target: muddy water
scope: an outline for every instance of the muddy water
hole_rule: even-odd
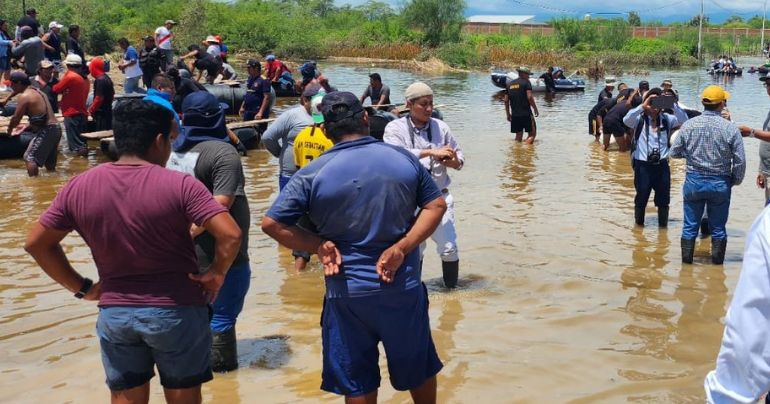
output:
[[[747,140],[748,167],[746,181],[734,190],[728,228],[730,240],[724,267],[709,265],[708,241],[698,244],[697,265],[681,266],[678,246],[682,213],[681,187],[684,165],[674,162],[671,219],[668,230],[658,230],[651,202],[645,229],[633,227],[633,178],[627,154],[605,153],[586,133],[586,115],[601,87],[591,82],[585,94],[560,94],[549,101],[538,95],[540,132],[535,146],[515,145],[507,129],[503,107],[486,74],[423,75],[377,67],[398,101],[408,83],[417,78],[428,81],[437,93],[436,100],[465,151],[467,162],[463,171],[453,174],[461,258],[461,288],[448,294],[440,286],[440,262],[432,252],[426,256],[424,276],[431,295],[431,325],[444,368],[439,377],[439,402],[702,402],[702,379],[714,362],[722,332],[722,319],[740,270],[745,231],[762,207],[762,192],[753,185],[758,160],[756,139]],[[96,306],[76,300],[45,276],[21,248],[26,231],[69,177],[105,160],[93,151],[88,160],[63,157],[58,172],[28,180],[20,162],[0,162],[0,302],[0,402],[105,402],[107,395],[94,328]],[[339,399],[319,391],[321,358],[319,319],[323,284],[322,273],[314,260],[308,272],[294,272],[290,253],[262,234],[257,225],[277,192],[277,161],[265,151],[253,151],[244,161],[253,220],[251,235],[252,283],[238,327],[241,370],[217,377],[203,388],[206,401],[228,403],[330,401]],[[734,96],[729,105],[736,120],[760,126],[770,104],[756,77],[748,75],[724,83]],[[673,79],[685,104],[697,105],[697,91],[712,81],[701,71],[655,71],[644,77],[621,77],[625,81]],[[321,66],[335,85],[361,93],[366,86],[369,67]],[[83,240],[72,234],[64,242],[66,252],[80,272],[95,277],[95,268]],[[409,402],[408,394],[391,389],[383,362],[382,403]],[[152,402],[163,402],[157,379],[153,381]]]

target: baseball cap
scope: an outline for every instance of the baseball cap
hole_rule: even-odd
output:
[[[42,59],[39,64],[39,68],[45,69],[49,68],[54,67],[54,65],[51,61],[47,59]]]
[[[708,105],[718,104],[730,98],[730,93],[726,91],[721,87],[716,85],[710,85],[704,89],[701,95],[701,99],[703,104],[710,104]]]
[[[17,71],[10,74],[10,82],[15,83],[17,83],[25,85],[30,85],[31,83],[30,79],[29,78],[26,73],[19,71]]]
[[[164,24],[171,24],[175,25],[178,23],[174,21],[169,19],[170,20],[166,20]]]
[[[173,144],[173,149],[178,152],[186,150],[198,143],[209,140],[224,141],[228,141],[228,137],[225,120],[225,112],[227,108],[227,104],[219,103],[216,96],[206,91],[197,91],[188,95],[184,100],[182,104],[183,116],[183,129]]]
[[[418,81],[411,84],[406,90],[405,94],[405,98],[407,101],[419,98],[424,96],[433,95],[432,89],[426,84]]]
[[[261,65],[259,61],[254,59],[248,59],[246,63],[246,66],[249,67],[261,67]]]
[[[314,83],[307,85],[304,89],[302,93],[302,97],[309,98],[311,98],[317,94],[322,90],[322,88],[319,84],[315,83]]]
[[[68,54],[64,61],[65,66],[66,65],[82,65],[83,62],[80,56],[75,54]]]
[[[531,74],[531,70],[527,67],[525,66],[521,66],[516,69],[517,71],[518,72],[527,74]]]
[[[638,87],[640,88],[649,89],[650,87],[649,82],[645,80],[641,80],[643,81],[640,81]]]
[[[149,35],[144,37],[143,38],[144,41],[148,41],[149,40],[154,41],[154,37]]]
[[[268,61],[272,61],[276,59],[276,56],[272,54],[270,54],[266,56],[266,60]]]
[[[61,28],[64,26],[55,21],[51,21],[48,26],[49,28],[50,29],[57,28]]]
[[[324,122],[324,116],[319,108],[326,93],[323,91],[319,91],[316,95],[312,97],[310,101],[311,105],[311,113],[314,123],[319,124]]]
[[[325,122],[335,122],[352,117],[364,111],[364,109],[358,97],[352,93],[348,92],[332,92],[324,96],[319,108],[323,115]]]

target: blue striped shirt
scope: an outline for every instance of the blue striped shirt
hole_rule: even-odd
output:
[[[743,181],[746,167],[746,161],[742,137],[739,129],[735,124],[721,117],[718,112],[710,111],[704,111],[701,116],[690,119],[681,126],[679,135],[674,141],[671,147],[671,156],[675,158],[686,158],[687,162],[686,169],[687,173],[694,173],[704,175],[729,177],[732,185],[738,185]]]

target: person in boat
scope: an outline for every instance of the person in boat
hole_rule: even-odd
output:
[[[31,86],[31,81],[25,72],[13,72],[10,79],[12,92],[8,99],[18,95],[16,110],[10,120],[9,125],[6,129],[7,136],[11,135],[20,123],[23,116],[27,116],[29,121],[28,126],[21,132],[27,132],[33,136],[23,156],[28,174],[31,177],[39,175],[39,167],[44,167],[49,171],[55,171],[58,155],[58,147],[61,137],[61,130],[47,96],[38,89]]]
[[[556,92],[555,81],[553,75],[554,70],[552,66],[549,66],[546,72],[540,75],[538,78],[544,82],[546,88],[546,92],[552,94]]]
[[[555,67],[553,72],[553,76],[554,80],[558,80],[565,79],[564,73],[562,68],[558,67]]]
[[[636,193],[634,201],[634,219],[637,226],[644,226],[645,211],[651,192],[655,192],[654,203],[658,210],[658,226],[662,228],[667,227],[669,214],[671,175],[669,165],[670,140],[673,132],[688,119],[686,113],[674,103],[673,114],[654,107],[654,101],[657,97],[668,96],[659,88],[653,88],[645,94],[643,102],[638,106],[630,110],[623,119],[624,124],[633,131],[634,135],[631,148],[632,165],[634,172],[634,184]]]
[[[409,110],[409,115],[389,122],[385,127],[383,139],[385,143],[400,146],[419,159],[421,164],[430,174],[438,189],[440,189],[446,201],[447,210],[439,226],[430,236],[436,244],[436,250],[442,262],[442,276],[446,288],[456,288],[459,274],[459,251],[457,243],[453,198],[449,190],[450,183],[449,169],[462,170],[465,161],[463,152],[447,124],[441,120],[432,117],[433,107],[433,91],[426,83],[416,82],[408,87],[405,92],[406,105]],[[421,250],[421,256],[424,251],[424,246]]]
[[[511,125],[510,127],[511,133],[515,133],[515,140],[519,142],[523,141],[523,132],[525,131],[529,134],[525,142],[532,145],[537,133],[535,118],[539,116],[539,112],[532,93],[532,87],[529,79],[530,73],[529,68],[522,66],[517,69],[518,74],[518,78],[507,83],[507,89],[504,95],[504,100],[506,116]]]
[[[281,83],[281,88],[293,88],[295,81],[292,76],[291,71],[279,58],[278,60],[274,54],[270,54],[266,56],[265,77],[272,82],[276,82]]]
[[[446,202],[427,171],[412,154],[368,136],[369,125],[366,111],[355,94],[336,92],[325,95],[321,106],[327,131],[335,146],[298,172],[280,194],[262,221],[262,230],[283,245],[292,248],[316,251],[324,264],[326,291],[322,321],[323,365],[321,389],[344,396],[347,403],[376,403],[380,380],[377,347],[381,341],[387,358],[391,385],[398,391],[409,391],[415,403],[436,403],[436,376],[443,366],[436,352],[430,330],[427,292],[421,281],[419,246],[440,223],[446,209]],[[296,226],[298,219],[306,214],[318,225],[318,234],[313,234]]]
[[[120,158],[117,162],[101,164],[75,177],[60,190],[52,203],[29,232],[25,249],[49,276],[80,299],[99,302],[96,333],[112,401],[116,403],[147,403],[150,396],[150,382],[157,368],[167,401],[174,403],[198,403],[202,402],[201,385],[213,379],[210,360],[211,337],[208,306],[219,293],[239,249],[242,236],[240,229],[225,207],[218,203],[203,183],[188,175],[166,169],[172,144],[177,135],[171,112],[159,105],[143,100],[128,100],[119,104],[114,111],[114,137]],[[75,229],[90,248],[100,280],[95,282],[76,271],[59,243]],[[216,257],[205,273],[200,273],[190,232],[193,224],[203,228],[213,236]]]
[[[390,90],[389,86],[383,84],[382,79],[379,73],[373,73],[369,75],[370,83],[364,93],[360,98],[360,102],[363,104],[367,98],[371,98],[371,106],[380,106],[379,109],[387,110],[391,109]]]
[[[221,71],[222,65],[222,61],[217,54],[216,56],[209,52],[205,52],[197,45],[190,45],[188,48],[188,53],[182,56],[182,59],[194,58],[190,71],[193,73],[196,68],[199,72],[195,81],[200,81],[204,71],[206,72],[206,82],[209,84],[213,84],[215,79]],[[213,37],[208,39],[216,41]]]
[[[614,91],[615,87],[616,79],[613,77],[607,77],[605,80],[605,87],[599,94],[597,102],[599,102],[605,99],[612,98],[613,96],[612,92]]]

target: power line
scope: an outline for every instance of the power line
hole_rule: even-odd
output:
[[[757,13],[749,12],[743,13],[734,11],[734,10],[729,9],[722,6],[714,0],[708,0],[717,7],[725,11],[727,11],[733,14],[734,15],[740,15],[744,16],[753,15]]]

